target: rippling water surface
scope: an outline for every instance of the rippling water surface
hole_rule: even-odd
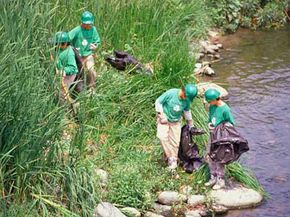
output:
[[[228,36],[222,39],[226,48],[222,52],[223,60],[213,66],[218,76],[213,78],[214,82],[219,83],[228,89],[230,95],[229,102],[236,120],[239,131],[248,139],[250,147],[250,151],[243,156],[241,161],[254,171],[261,183],[272,197],[261,206],[255,209],[229,212],[228,216],[233,217],[290,217],[290,27],[283,30],[267,32],[254,32],[242,30],[236,34]]]

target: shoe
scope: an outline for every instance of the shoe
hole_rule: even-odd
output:
[[[168,157],[168,169],[173,170],[175,170],[177,167],[177,159],[175,158],[170,157],[169,159]]]
[[[217,182],[216,183],[213,187],[213,190],[217,190],[221,189],[225,187],[225,180],[224,179],[219,177],[218,179],[217,177]]]
[[[206,187],[210,187],[216,184],[217,180],[216,176],[211,175],[211,177],[209,181],[204,184]]]

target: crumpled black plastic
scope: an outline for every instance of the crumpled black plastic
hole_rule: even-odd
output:
[[[181,130],[181,137],[178,155],[180,162],[183,167],[183,168],[187,173],[191,173],[199,168],[203,162],[202,158],[199,154],[199,150],[197,144],[194,142],[192,137],[197,135],[201,135],[205,133],[205,131],[201,129],[198,129],[194,127],[189,128],[191,127],[188,125],[184,125]]]
[[[248,141],[240,135],[237,131],[234,126],[228,123],[222,123],[217,126],[211,134],[210,137],[210,149],[209,156],[213,161],[225,164],[228,164],[234,161],[238,160],[242,153],[246,152],[249,150]]]

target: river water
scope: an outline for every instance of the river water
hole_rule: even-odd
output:
[[[290,27],[283,30],[266,32],[252,32],[248,30],[241,30],[237,33],[221,39],[224,44],[225,48],[221,53],[223,60],[213,65],[217,75],[211,80],[227,88],[230,94],[228,102],[232,109],[237,125],[239,132],[249,140],[250,151],[242,156],[241,162],[252,170],[271,197],[258,208],[231,212],[226,216],[235,217],[290,217]]]

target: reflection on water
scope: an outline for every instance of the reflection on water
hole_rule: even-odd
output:
[[[250,147],[250,151],[242,156],[241,162],[253,170],[262,184],[271,195],[271,199],[258,208],[247,210],[230,212],[227,216],[234,217],[286,217],[290,216],[290,28],[282,30],[269,32],[254,32],[243,30],[234,35],[228,36],[224,39],[225,50],[222,53],[223,60],[213,66],[218,76],[213,78],[213,82],[219,83],[226,87],[230,93],[229,103],[231,107],[236,120],[239,131],[248,139]]]

